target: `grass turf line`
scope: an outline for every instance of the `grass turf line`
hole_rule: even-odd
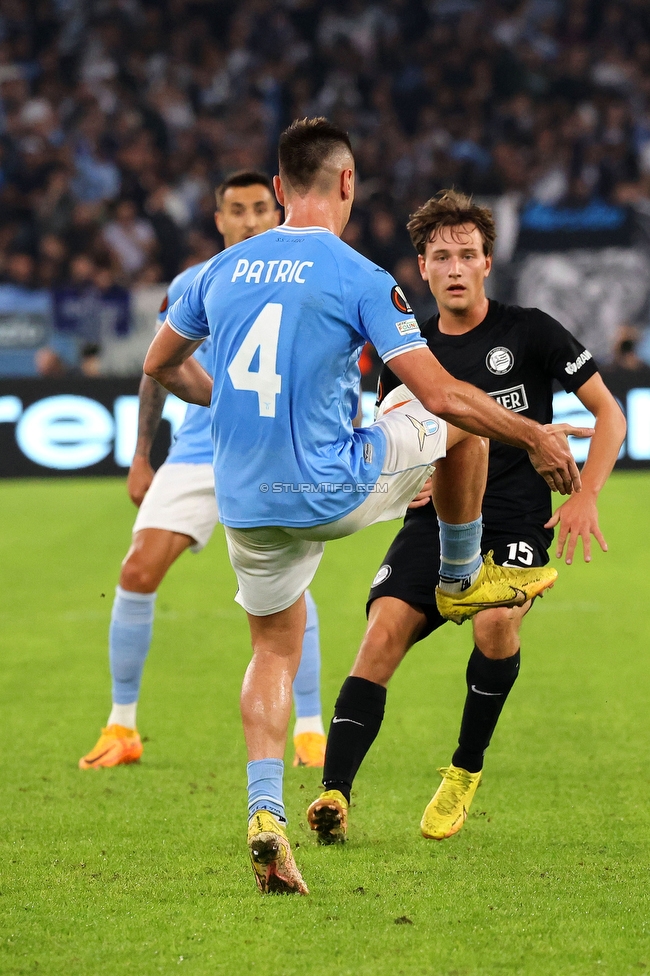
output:
[[[286,770],[290,838],[313,895],[308,898],[259,897],[245,855],[245,754],[238,713],[238,688],[249,657],[245,616],[233,603],[234,583],[220,529],[204,554],[183,556],[161,588],[152,651],[144,679],[138,725],[148,740],[140,766],[80,772],[76,761],[94,742],[110,707],[105,638],[119,562],[128,546],[133,513],[121,482],[109,480],[1,482],[4,555],[0,567],[3,660],[0,692],[3,726],[0,784],[0,973],[81,976],[166,973],[320,975],[324,969],[357,976],[568,976],[640,974],[649,969],[647,737],[650,476],[632,473],[615,475],[601,496],[602,524],[611,552],[561,569],[557,586],[529,616],[523,634],[522,672],[489,750],[485,778],[465,828],[448,842],[424,842],[417,829],[421,814],[439,780],[434,768],[449,761],[457,733],[471,636],[469,628],[449,625],[413,650],[390,686],[385,726],[357,780],[350,817],[350,842],[345,849],[318,848],[304,825],[305,806],[317,794],[318,770]],[[329,545],[313,588],[321,616],[324,714],[327,718],[362,635],[366,590],[397,527],[393,523]]]

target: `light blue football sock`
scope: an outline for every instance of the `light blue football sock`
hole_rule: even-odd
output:
[[[247,764],[248,787],[248,802],[249,818],[256,812],[260,810],[268,810],[279,820],[286,824],[286,818],[283,800],[283,780],[284,762],[280,759],[265,759],[252,761]]]
[[[303,641],[301,661],[293,683],[293,691],[296,718],[320,717],[321,713],[320,688],[320,664],[319,623],[316,605],[309,591],[305,591],[305,598],[307,613],[306,626]]]
[[[117,585],[112,611],[109,633],[109,657],[112,680],[112,699],[115,704],[124,705],[135,702],[138,698],[142,674],[152,637],[156,593],[144,594],[126,591]]]
[[[450,592],[459,591],[466,588],[474,582],[480,570],[482,562],[481,552],[482,518],[474,521],[460,524],[450,524],[438,519],[440,534],[441,560],[440,565],[440,587]]]

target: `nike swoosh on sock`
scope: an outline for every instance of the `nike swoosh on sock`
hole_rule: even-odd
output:
[[[481,695],[493,697],[501,697],[503,693],[491,693],[478,689],[475,685],[471,685],[471,691]]]
[[[331,720],[333,724],[337,724],[343,722],[348,722],[357,725],[361,727],[365,727],[364,724],[347,718],[341,718],[335,717]]]

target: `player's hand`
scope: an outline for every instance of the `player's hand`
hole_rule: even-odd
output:
[[[409,509],[414,509],[422,507],[430,501],[432,496],[432,479],[430,476],[424,484],[419,492],[408,506]]]
[[[139,508],[151,484],[155,473],[148,459],[140,455],[135,455],[129,470],[127,481],[127,491],[132,502]]]
[[[531,462],[552,490],[567,495],[581,490],[580,474],[568,444],[568,435],[584,438],[593,436],[594,428],[576,428],[568,424],[549,424],[541,427],[538,432],[538,441],[535,447],[529,451]]]
[[[595,497],[587,492],[579,495],[574,495],[559,507],[551,518],[546,524],[544,528],[555,528],[559,523],[559,531],[557,539],[556,556],[561,559],[566,543],[566,564],[571,565],[578,540],[582,538],[583,553],[585,562],[591,562],[591,535],[597,540],[602,550],[606,552],[608,547],[599,527],[597,506]]]

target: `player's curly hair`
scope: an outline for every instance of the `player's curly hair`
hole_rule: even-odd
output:
[[[495,225],[491,210],[473,203],[472,198],[454,189],[447,189],[437,193],[411,215],[407,227],[413,244],[418,254],[424,255],[426,246],[436,231],[443,227],[452,227],[469,224],[474,224],[480,232],[483,242],[483,249],[486,256],[492,256],[496,234]]]

